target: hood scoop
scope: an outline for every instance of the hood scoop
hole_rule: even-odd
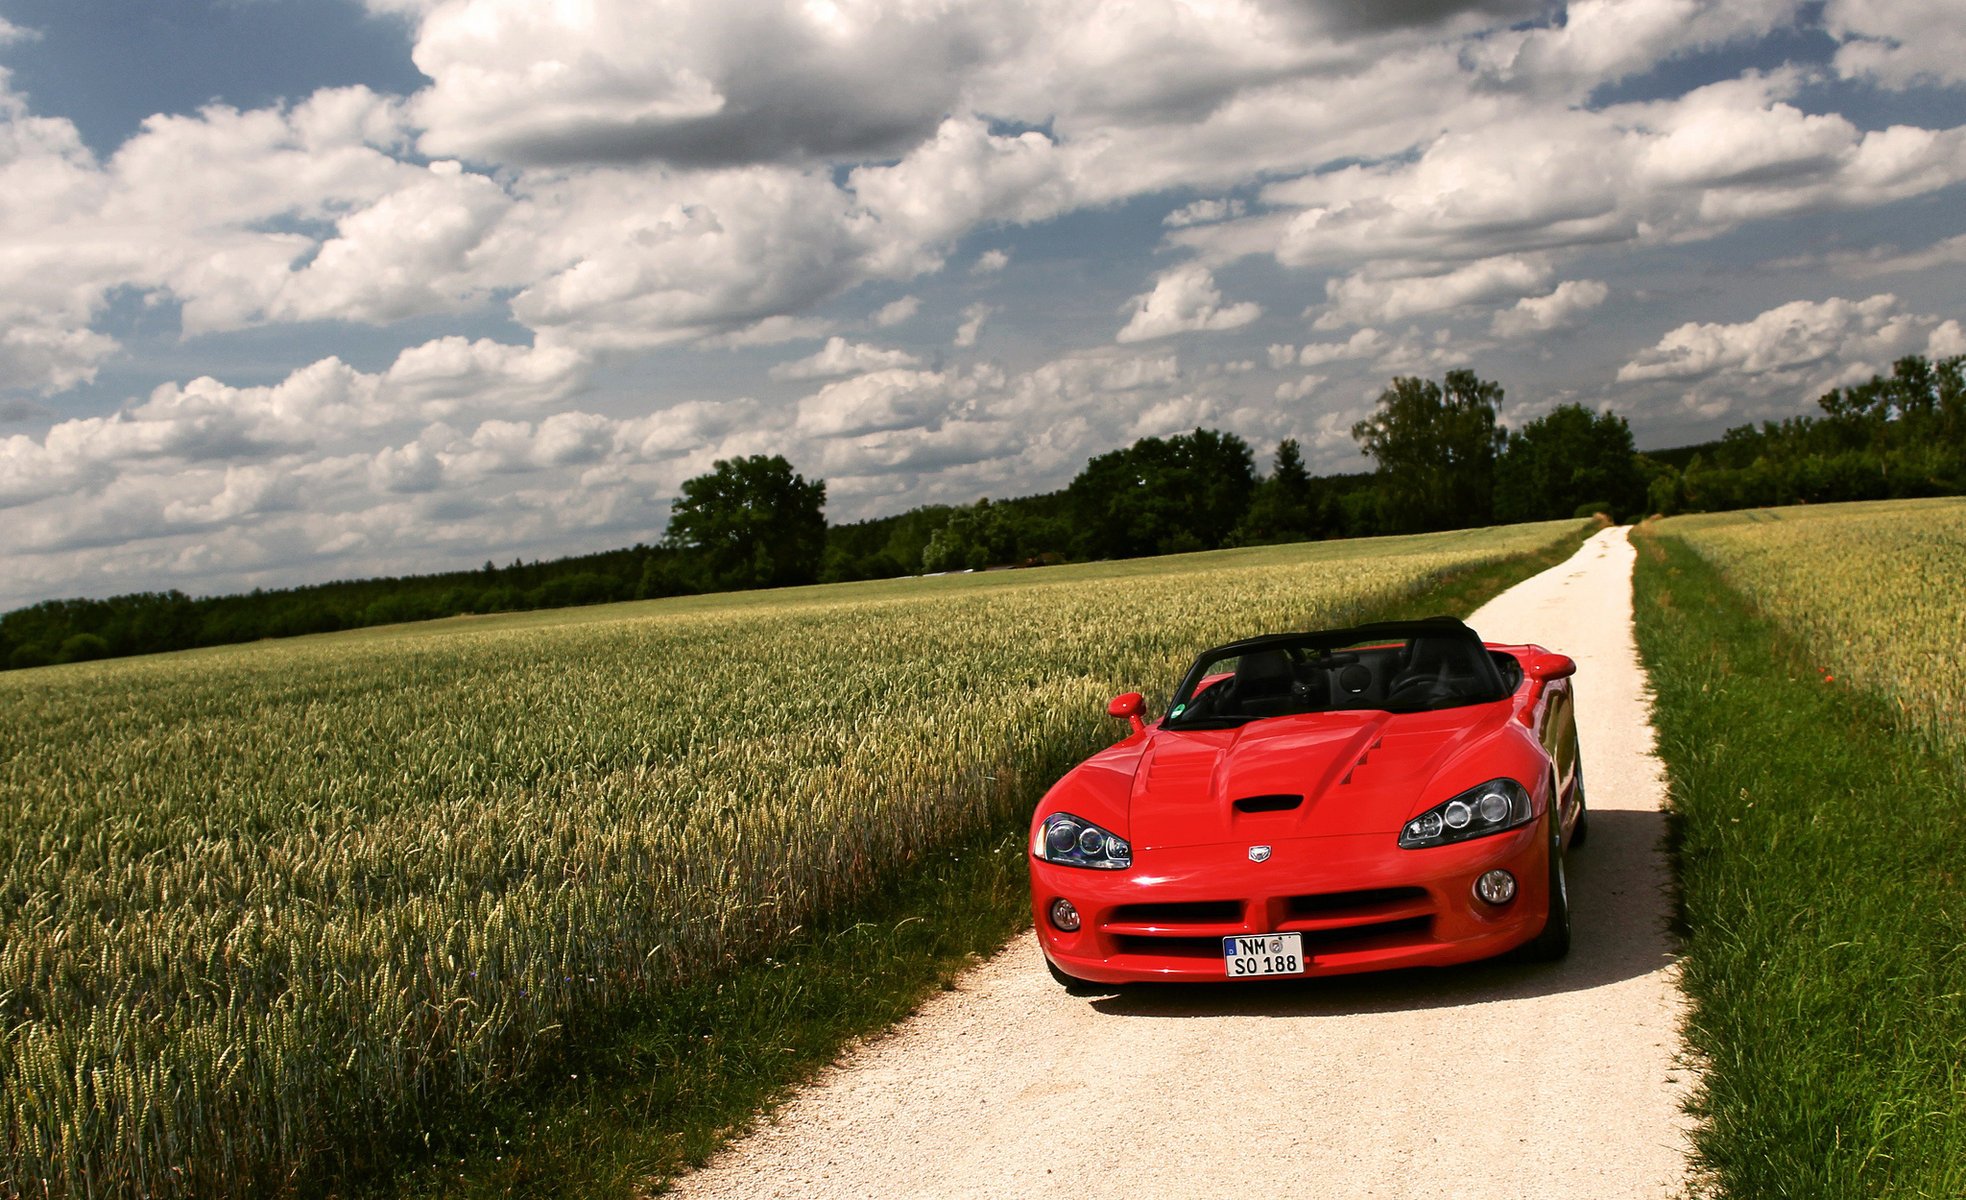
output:
[[[1300,807],[1305,799],[1301,794],[1270,794],[1246,797],[1234,801],[1234,808],[1240,813],[1261,813],[1287,811]]]

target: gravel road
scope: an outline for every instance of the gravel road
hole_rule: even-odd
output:
[[[1489,641],[1534,641],[1576,657],[1579,722],[1592,815],[1591,840],[1570,857],[1575,939],[1570,957],[1556,965],[1487,965],[1331,980],[1139,989],[1111,997],[1071,998],[1050,981],[1030,936],[1020,937],[889,1034],[858,1048],[705,1168],[676,1181],[680,1197],[1200,1197],[1204,1196],[1558,1198],[1669,1197],[1683,1191],[1687,1119],[1679,1106],[1693,1075],[1677,1056],[1680,1012],[1660,850],[1662,786],[1631,629],[1629,579],[1634,555],[1623,528],[1598,533],[1572,559],[1498,596],[1469,621]]]

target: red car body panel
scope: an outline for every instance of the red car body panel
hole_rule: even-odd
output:
[[[1225,729],[1166,730],[1158,721],[1088,759],[1055,784],[1033,813],[1032,838],[1053,813],[1070,812],[1130,841],[1131,869],[1101,871],[1029,858],[1035,926],[1044,955],[1067,976],[1100,983],[1164,980],[1226,981],[1221,939],[1232,934],[1302,933],[1309,976],[1460,963],[1501,954],[1536,938],[1549,914],[1551,808],[1567,845],[1580,811],[1572,688],[1566,672],[1540,678],[1553,656],[1537,645],[1484,645],[1516,659],[1523,669],[1513,693],[1502,700],[1423,712],[1339,711],[1272,717]],[[1404,850],[1396,841],[1405,822],[1460,792],[1501,776],[1517,780],[1530,794],[1535,818],[1514,830],[1450,845]],[[1474,897],[1477,877],[1499,866],[1515,874],[1519,889],[1511,902],[1496,907]],[[1302,795],[1303,803],[1284,811],[1242,811],[1235,799],[1270,794]],[[1058,897],[1071,901],[1082,921],[1073,933],[1055,928],[1047,913]],[[1270,846],[1267,861],[1251,861],[1250,848]]]

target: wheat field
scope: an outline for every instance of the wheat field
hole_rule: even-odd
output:
[[[1660,523],[1660,532],[1682,538],[1766,615],[1801,638],[1823,675],[1882,695],[1943,746],[1966,752],[1966,564],[1966,497],[1803,506],[1678,517]]]
[[[1072,759],[1116,735],[1103,704],[1119,690],[1163,691],[1202,644],[1265,630],[1333,624],[1426,589],[1445,573],[1539,551],[1575,535],[1578,521],[1498,529],[480,618],[6,674],[0,683],[0,1195],[220,1197],[306,1189],[427,1126],[460,1097],[508,1086],[636,997],[767,954],[773,938],[907,870],[912,860],[1002,820]]]

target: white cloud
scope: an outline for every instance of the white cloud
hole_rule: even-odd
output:
[[[495,235],[512,208],[512,199],[489,177],[464,172],[456,162],[440,161],[430,165],[426,179],[412,181],[338,221],[336,235],[322,245],[309,264],[288,275],[265,309],[269,318],[295,320],[327,318],[380,324],[420,314],[467,311],[484,304],[494,287],[526,283],[523,255],[506,251],[502,261]]]
[[[982,327],[995,310],[993,306],[981,303],[973,303],[962,310],[962,321],[957,330],[952,344],[961,348],[975,347]]]
[[[920,359],[901,350],[884,349],[865,344],[848,342],[844,337],[835,336],[830,338],[821,350],[803,359],[776,365],[768,371],[771,378],[783,380],[801,380],[835,378],[878,370],[918,366]]]
[[[1328,309],[1314,322],[1318,329],[1336,329],[1346,325],[1393,321],[1423,314],[1448,311],[1468,305],[1518,297],[1545,284],[1551,272],[1547,260],[1537,257],[1510,255],[1477,261],[1439,275],[1412,274],[1412,267],[1398,263],[1378,264],[1327,283]]]
[[[1860,251],[1845,251],[1822,255],[1807,255],[1770,264],[1772,268],[1811,270],[1826,267],[1843,276],[1861,278],[1927,271],[1944,267],[1966,265],[1966,233],[1938,240],[1918,250],[1902,251],[1890,246],[1879,246]]]
[[[1906,311],[1895,296],[1884,292],[1861,300],[1794,301],[1763,312],[1742,323],[1685,323],[1619,368],[1617,381],[1634,386],[1640,396],[1650,393],[1675,399],[1680,409],[1707,419],[1751,419],[1794,410],[1833,387],[1851,384],[1889,370],[1893,360],[1906,354],[1943,354],[1965,341],[1956,320]]]
[[[1301,400],[1313,394],[1327,380],[1327,376],[1316,374],[1306,374],[1297,379],[1280,383],[1275,390],[1275,398],[1281,402],[1293,402]]]
[[[469,340],[452,335],[403,350],[385,374],[385,394],[390,402],[425,419],[448,417],[467,408],[476,413],[520,411],[537,408],[564,398],[586,381],[587,359],[563,347],[522,347],[483,339]]]
[[[919,312],[921,305],[919,298],[913,295],[907,295],[899,298],[881,307],[871,317],[872,324],[878,328],[890,328],[907,323]]]
[[[951,403],[975,394],[980,381],[977,376],[954,373],[896,369],[871,373],[829,384],[799,403],[798,426],[805,433],[834,437],[846,437],[925,426],[946,415]]]
[[[1938,359],[1966,354],[1966,329],[1958,319],[1949,319],[1934,329],[1929,336],[1925,353],[1929,358]]]
[[[1492,319],[1491,328],[1496,336],[1512,338],[1573,327],[1581,322],[1585,314],[1601,305],[1609,295],[1609,289],[1603,282],[1594,280],[1566,280],[1545,296],[1521,298],[1513,308],[1497,312]]]
[[[1923,84],[1942,86],[1966,82],[1966,27],[1962,27],[1957,6],[1949,0],[1830,0],[1822,14],[1826,29],[1843,42],[1835,56],[1835,68],[1843,77],[1870,79],[1887,87],[1902,88]]]
[[[474,411],[519,411],[544,407],[569,395],[584,379],[586,362],[566,352],[446,338],[406,350],[381,374],[363,373],[332,357],[318,361],[269,386],[234,387],[207,376],[157,387],[147,397],[110,416],[57,421],[40,440],[19,434],[0,442],[0,509],[76,492],[103,491],[122,474],[172,470],[203,463],[268,464],[294,454],[333,454],[370,444],[377,430],[451,416],[468,400]]]
[[[785,452],[829,477],[839,516],[1055,485],[1129,429],[1164,432],[1218,419],[1258,440],[1296,432],[1334,463],[1352,453],[1341,403],[1390,371],[1435,371],[1613,307],[1631,288],[1601,266],[1796,214],[1864,212],[1966,183],[1966,128],[1934,128],[1884,93],[1847,118],[1816,67],[1779,67],[1676,94],[1663,63],[1729,46],[1768,62],[1797,39],[1752,40],[1815,19],[1797,0],[1574,0],[1430,0],[1415,4],[1032,0],[769,0],[744,6],[687,0],[367,0],[404,20],[429,87],[405,99],[344,87],[270,109],[158,115],[114,151],[91,152],[71,122],[38,114],[0,81],[0,402],[36,432],[0,442],[0,494],[20,518],[0,548],[34,547],[19,588],[55,580],[244,579],[289,566],[317,574],[416,567],[484,540],[565,553],[565,530],[656,532],[667,490],[720,453]],[[940,348],[913,294],[874,306],[936,272],[1000,270],[1008,252],[953,257],[1014,227],[1092,211],[1133,214],[1107,225],[1136,240],[1142,210],[1179,260],[1126,308],[1120,344],[1214,330],[1228,364],[1191,366],[1106,345],[1008,375],[986,364],[927,370]],[[1959,325],[1866,301],[1825,301],[1792,320],[1837,348],[1814,359],[1764,328],[1687,325],[1629,361],[1624,387],[1712,408],[1729,388],[1756,397],[1960,339]],[[1958,81],[1965,57],[1947,0],[1832,0],[1822,12],[1841,76],[1890,88]],[[1966,260],[1937,200],[1903,213],[1904,254],[1866,249],[1864,229],[1890,227],[1892,214],[1840,224],[1849,252],[1793,247],[1846,276],[1953,270]],[[1270,349],[1275,378],[1239,376],[1261,308],[1221,296],[1225,263],[1265,256],[1268,295],[1318,295],[1322,340]],[[662,411],[627,413],[620,379],[660,373],[662,346],[730,347],[730,381]],[[104,378],[110,363],[149,390],[113,416],[63,420],[21,401]],[[314,362],[262,388],[219,383],[247,351],[225,331],[304,322],[290,335],[254,335],[252,353]],[[125,356],[121,332],[141,356],[175,314],[187,371]],[[819,381],[796,406],[743,397],[767,373]],[[973,351],[992,309],[972,305],[955,320],[957,346]],[[1649,75],[1642,102],[1602,103],[1606,83]],[[919,285],[936,306],[975,284],[945,274]],[[352,321],[363,348],[329,356]],[[73,558],[90,539],[130,552]],[[507,342],[433,334],[499,328]],[[1023,363],[1006,329],[987,348]],[[355,369],[409,341],[387,370]],[[1279,402],[1326,370],[1336,382]]]
[[[1001,272],[1008,264],[1010,256],[1006,251],[999,249],[993,249],[982,252],[969,269],[972,275],[983,275]]]
[[[836,326],[829,320],[776,314],[759,319],[729,332],[704,337],[697,344],[701,347],[730,349],[781,344],[789,341],[814,340],[828,336]]]
[[[504,0],[454,0],[421,6],[414,54],[418,69],[434,81],[415,102],[426,154],[512,163],[627,162],[656,159],[702,165],[884,155],[914,143],[956,106],[963,80],[985,45],[1014,55],[1029,32],[1012,6],[978,4],[889,6],[866,0],[839,0],[821,5],[779,0],[732,4],[604,0],[548,6]]]
[[[1152,289],[1133,298],[1134,313],[1115,339],[1123,344],[1188,332],[1229,330],[1249,324],[1260,316],[1263,309],[1253,301],[1226,305],[1209,269],[1192,263],[1161,274]]]
[[[1344,342],[1309,343],[1303,346],[1296,359],[1299,365],[1307,367],[1348,360],[1368,358],[1385,353],[1391,347],[1391,339],[1374,328],[1366,327],[1357,330]]]
[[[1881,354],[1887,356],[1922,341],[1935,320],[1902,312],[1896,297],[1887,293],[1857,301],[1835,298],[1824,301],[1793,301],[1737,324],[1687,322],[1666,334],[1658,343],[1620,368],[1617,379],[1626,382],[1660,379],[1685,380],[1704,378],[1724,371],[1748,376],[1835,361],[1842,364]]]
[[[1502,47],[1515,46],[1513,60],[1507,64],[1510,73],[1531,78],[1610,82],[1635,75],[1688,51],[1716,47],[1773,30],[1793,18],[1799,0],[1727,0],[1721,4],[1694,0],[1575,0],[1565,6],[1562,25],[1525,32],[1515,39],[1498,39]]]
[[[1164,225],[1175,228],[1213,223],[1242,216],[1247,208],[1242,200],[1230,198],[1197,200],[1168,214],[1163,220]]]

